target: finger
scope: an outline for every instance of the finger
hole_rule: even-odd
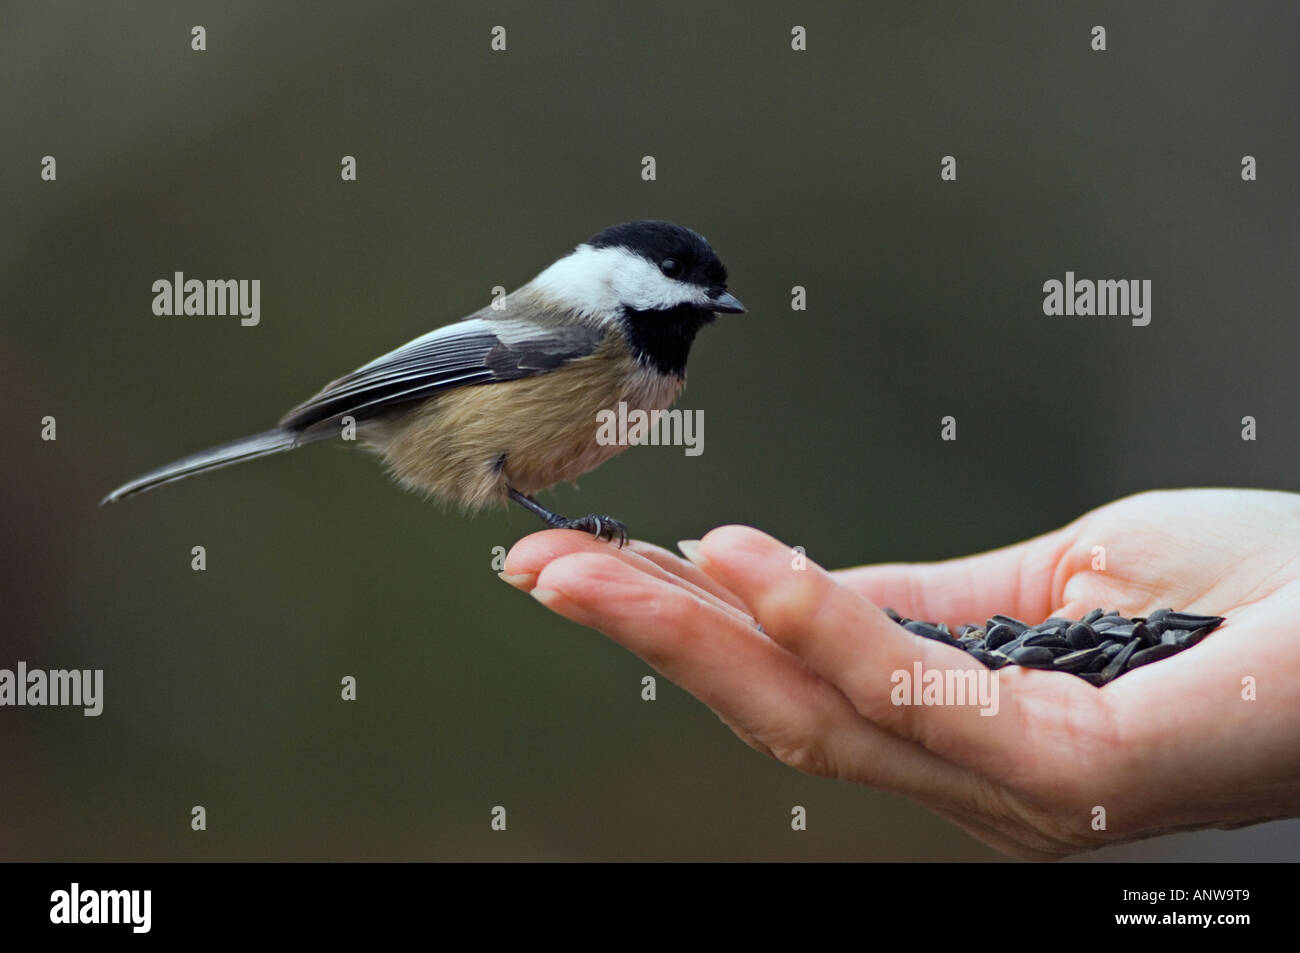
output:
[[[898,626],[876,607],[807,559],[803,569],[791,569],[790,547],[757,530],[739,525],[712,530],[701,542],[697,553],[702,570],[739,595],[770,637],[843,692],[865,718],[956,763],[1005,776],[1020,756],[1008,746],[1008,725],[1015,729],[1021,720],[1013,687],[1025,673],[990,672],[959,649],[915,636]],[[918,661],[923,671],[971,671],[973,676],[999,688],[997,716],[985,717],[977,704],[949,705],[896,704],[894,688],[905,679],[912,679]]]
[[[1029,844],[1014,838],[987,823],[980,817],[934,805],[926,805],[934,812],[964,830],[978,841],[1002,853],[1025,860],[1046,861],[1059,859],[1071,851],[1059,849],[1050,850],[1045,846]]]
[[[685,562],[649,544],[632,541],[620,549],[584,533],[565,530],[555,530],[535,533],[517,542],[507,555],[504,572],[500,574],[503,580],[528,593],[535,586],[537,576],[545,565],[561,556],[582,553],[610,555],[651,576],[682,586],[705,601],[714,604],[751,625],[755,624],[738,598],[732,593],[728,601],[713,591],[726,592],[697,568],[692,567],[691,579],[675,574],[661,563],[670,560],[685,564]],[[653,560],[645,550],[655,550],[667,560]],[[700,585],[695,579],[707,581],[707,586]]]
[[[630,541],[627,547],[650,560],[667,572],[679,577],[708,592],[747,615],[748,611],[738,596],[723,587],[692,563],[672,552],[646,542],[638,541]],[[678,545],[684,547],[697,545],[698,541],[684,541]]]
[[[833,577],[877,606],[889,606],[904,616],[925,621],[980,624],[994,614],[1007,614],[1035,624],[1049,617],[1059,596],[1055,592],[1057,570],[1071,541],[1063,529],[1026,542],[976,555],[934,563],[884,564],[840,570]]]
[[[856,781],[873,787],[964,806],[974,804],[974,782],[967,772],[921,748],[862,719],[845,697],[754,628],[681,587],[639,572],[609,553],[577,553],[554,560],[542,570],[532,594],[554,611],[578,623],[599,629],[705,703],[750,744],[805,772]]]

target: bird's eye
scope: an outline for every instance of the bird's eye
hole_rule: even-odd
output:
[[[660,264],[661,272],[667,277],[671,279],[679,278],[682,274],[684,269],[681,263],[677,260],[673,258],[666,258]]]

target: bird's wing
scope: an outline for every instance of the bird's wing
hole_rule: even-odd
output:
[[[280,422],[282,427],[299,432],[307,428],[333,424],[347,414],[359,420],[379,415],[399,404],[429,397],[441,389],[517,379],[550,371],[596,350],[604,334],[600,329],[584,325],[543,328],[520,321],[472,317],[461,322],[436,329],[328,384],[316,395],[288,412]]]

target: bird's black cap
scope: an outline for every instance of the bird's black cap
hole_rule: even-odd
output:
[[[691,229],[665,221],[635,221],[607,228],[591,238],[586,244],[596,248],[621,247],[658,265],[667,258],[676,259],[684,268],[683,279],[710,289],[726,289],[727,271],[706,239]]]

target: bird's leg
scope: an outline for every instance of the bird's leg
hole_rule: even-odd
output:
[[[591,532],[598,539],[606,539],[612,542],[617,538],[620,549],[627,541],[627,529],[623,523],[607,515],[590,514],[576,519],[567,518],[548,509],[529,496],[507,486],[509,497],[541,519],[552,529],[573,529]]]

